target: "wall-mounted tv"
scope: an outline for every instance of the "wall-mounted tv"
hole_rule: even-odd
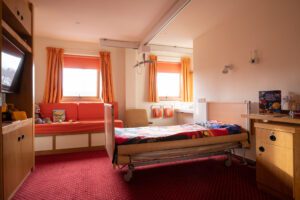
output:
[[[1,72],[1,82],[2,88],[1,86],[1,91],[7,93],[13,93],[18,91],[19,87],[20,77],[22,70],[23,63],[25,55],[26,54],[22,51],[15,45],[5,37],[3,35],[2,39],[2,43],[1,62],[2,69]]]

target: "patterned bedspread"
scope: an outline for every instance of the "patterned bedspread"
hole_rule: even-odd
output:
[[[170,126],[153,126],[133,128],[115,128],[115,138],[116,144],[133,144],[154,142],[169,141],[185,139],[191,139],[207,137],[216,136],[222,136],[232,134],[236,134],[241,133],[241,127],[237,125],[230,124],[212,123],[206,123],[204,124],[190,124]]]

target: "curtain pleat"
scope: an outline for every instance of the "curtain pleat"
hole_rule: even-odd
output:
[[[149,64],[149,88],[148,101],[151,102],[157,102],[159,101],[157,89],[157,56],[153,55],[151,55],[150,54],[149,59],[154,62],[150,63]]]
[[[181,97],[182,101],[186,102],[190,102],[193,101],[193,72],[191,72],[191,62],[190,58],[186,57],[183,57],[181,60]]]
[[[62,95],[62,76],[63,62],[63,58],[64,50],[60,48],[57,48],[47,47],[47,71],[45,88],[43,101],[45,102],[43,103],[57,103],[61,101]]]
[[[101,67],[100,65],[102,80],[102,98],[105,103],[110,103],[114,101],[113,86],[112,76],[111,61],[110,52],[100,52],[100,59]]]

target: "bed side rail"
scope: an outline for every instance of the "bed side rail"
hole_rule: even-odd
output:
[[[104,112],[105,136],[105,147],[108,155],[111,161],[113,161],[115,146],[115,139],[114,114],[114,106],[111,104],[104,104]]]

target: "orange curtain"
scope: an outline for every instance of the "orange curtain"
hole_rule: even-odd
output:
[[[157,89],[157,56],[153,55],[150,55],[149,58],[153,62],[149,64],[149,90],[148,101],[151,102],[157,102],[159,101]]]
[[[181,95],[182,101],[186,102],[190,102],[193,101],[193,73],[191,70],[191,61],[189,57],[183,57],[181,60]]]
[[[47,71],[45,89],[44,96],[44,100],[43,98],[44,103],[59,103],[62,97],[62,78],[63,60],[63,56],[64,50],[59,48],[57,48],[47,47]]]
[[[102,80],[102,98],[105,103],[110,103],[114,101],[113,89],[112,74],[111,63],[110,52],[100,52],[100,61],[101,67],[100,65]]]

